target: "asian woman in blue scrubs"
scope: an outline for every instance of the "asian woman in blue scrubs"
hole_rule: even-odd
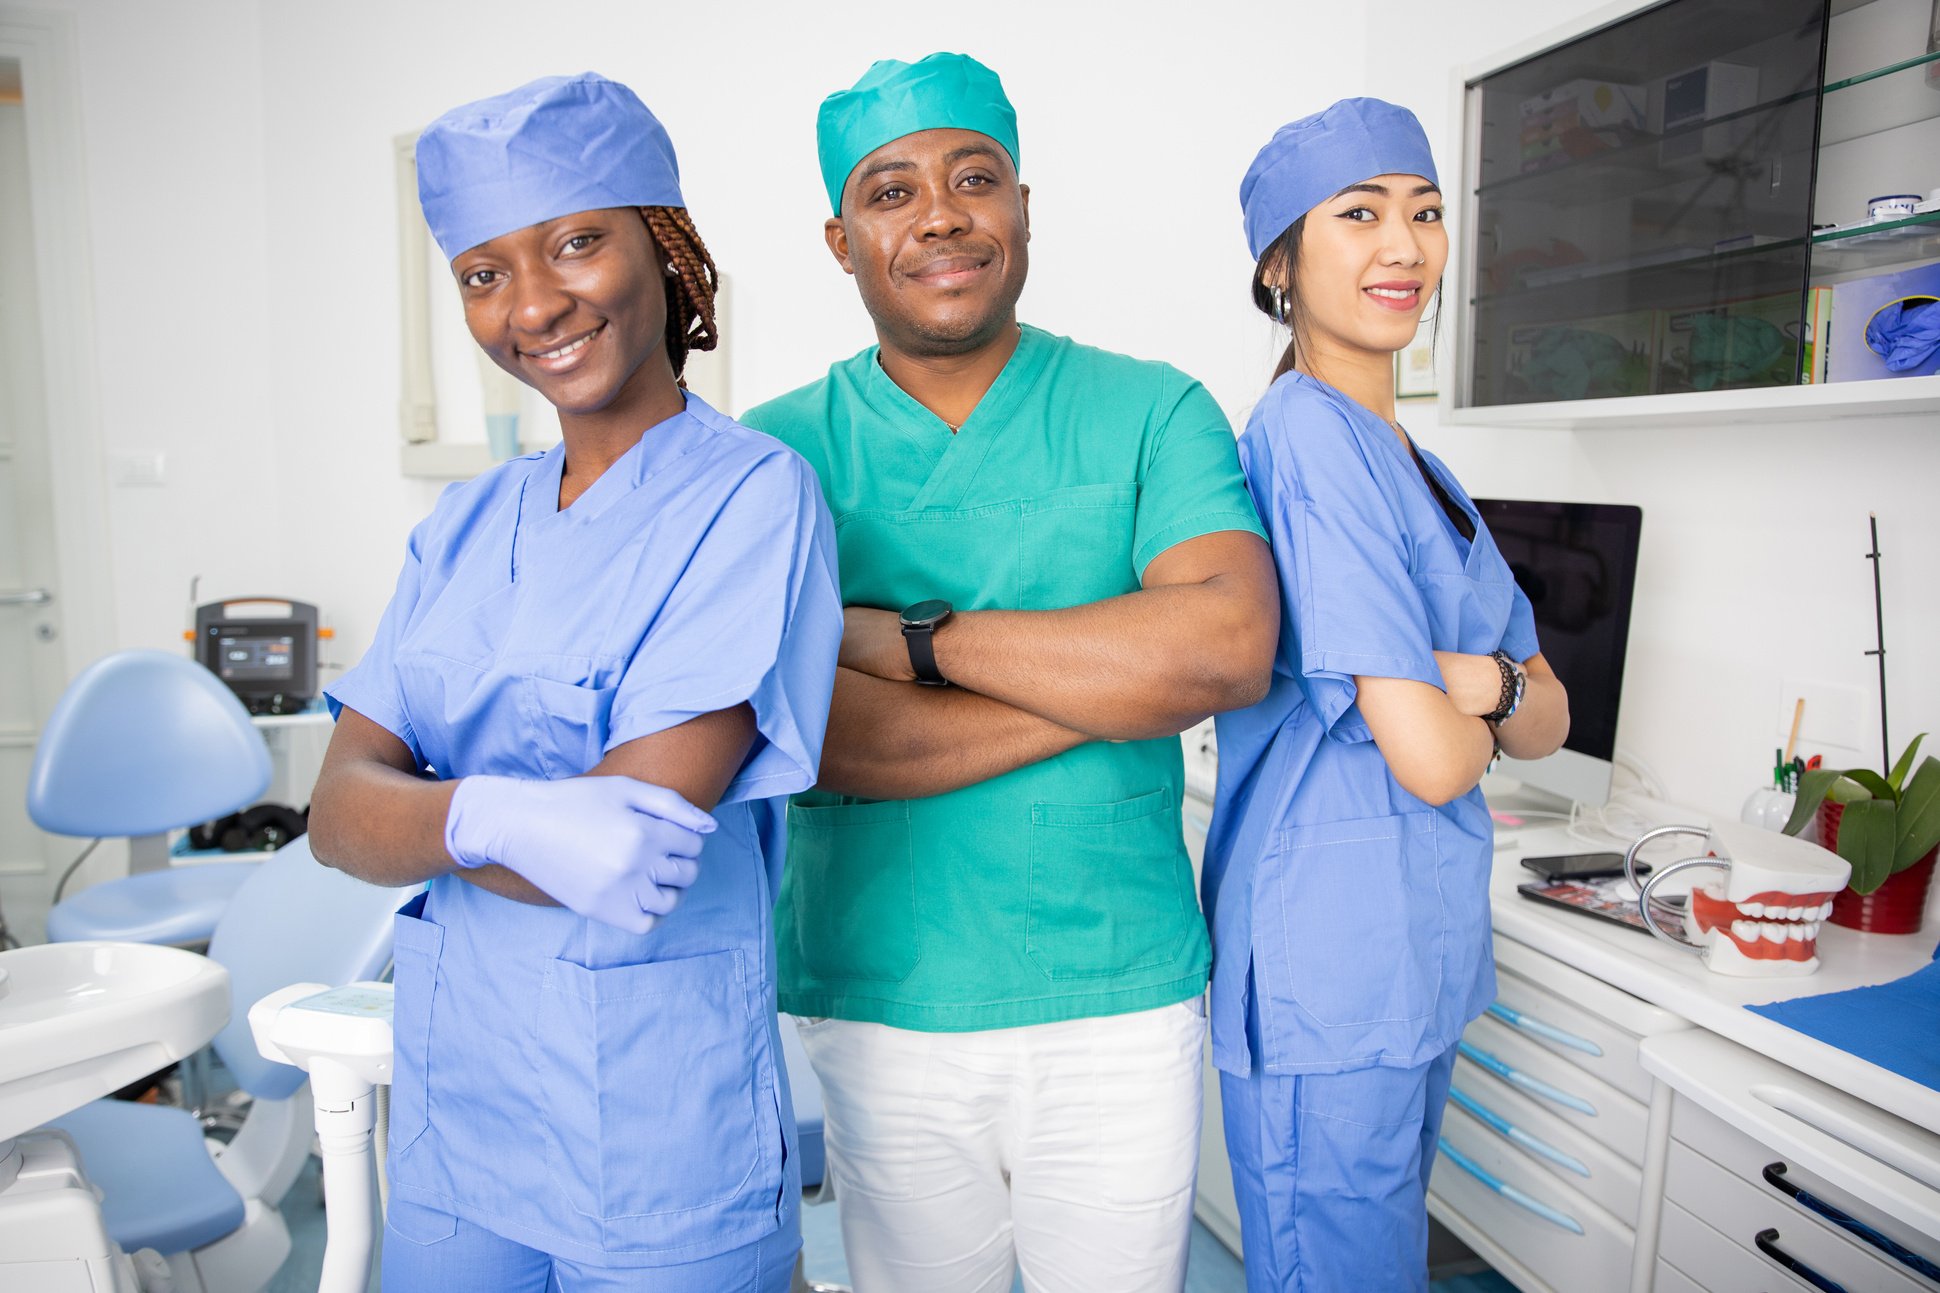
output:
[[[1292,332],[1286,355],[1239,443],[1251,491],[1271,537],[1282,591],[1282,623],[1272,688],[1262,704],[1218,718],[1219,785],[1204,874],[1205,904],[1214,932],[1213,1033],[1250,1290],[1418,1290],[1425,1287],[1426,1189],[1459,1034],[1494,996],[1488,897],[1493,825],[1477,785],[1499,750],[1528,759],[1553,752],[1568,729],[1567,697],[1539,651],[1530,607],[1462,485],[1396,421],[1393,365],[1438,289],[1448,250],[1435,169],[1424,132],[1410,112],[1374,99],[1351,99],[1282,128],[1258,155],[1240,190],[1258,305]]]
[[[396,920],[396,1041],[383,1284],[399,1290],[647,1290],[686,1293],[785,1289],[799,1244],[794,1128],[776,1028],[771,908],[782,862],[785,796],[814,783],[842,626],[831,524],[812,472],[791,450],[720,415],[678,383],[687,351],[714,344],[714,269],[687,216],[667,133],[628,88],[590,74],[543,80],[445,114],[417,146],[420,196],[480,347],[557,407],[563,443],[449,488],[412,535],[395,594],[361,663],[327,691],[338,722],[312,805],[312,847],[327,863],[383,885],[430,882]]]

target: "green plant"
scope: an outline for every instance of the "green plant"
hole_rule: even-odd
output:
[[[1925,733],[1915,738],[1885,777],[1867,767],[1847,770],[1812,769],[1801,776],[1794,809],[1783,831],[1796,836],[1827,798],[1844,805],[1835,851],[1852,865],[1851,888],[1859,894],[1872,894],[1891,875],[1907,869],[1940,843],[1940,759],[1929,756],[1913,767]]]

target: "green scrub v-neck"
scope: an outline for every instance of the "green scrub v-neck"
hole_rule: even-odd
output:
[[[776,912],[782,1010],[935,1031],[989,1029],[1154,1008],[1196,996],[1204,987],[1210,951],[1181,834],[1182,757],[1178,739],[1094,744],[976,785],[922,800],[870,801],[809,790],[789,808],[790,847]],[[1148,561],[1177,542],[1221,530],[1262,534],[1225,417],[1201,385],[1167,365],[1127,359],[1025,326],[1010,361],[956,434],[887,377],[873,347],[832,367],[827,378],[751,410],[742,421],[786,441],[815,467],[836,523],[844,604],[894,609],[937,596],[961,609],[1057,609],[1136,591]]]

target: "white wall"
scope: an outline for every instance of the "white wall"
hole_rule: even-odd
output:
[[[1022,176],[1032,187],[1034,265],[1021,309],[1028,320],[1114,349],[1169,359],[1204,379],[1235,415],[1251,401],[1271,340],[1244,304],[1248,267],[1238,221],[1237,182],[1253,149],[1288,113],[1288,83],[1304,106],[1352,92],[1359,79],[1362,31],[1356,14],[1322,19],[1303,55],[1279,61],[1276,77],[1233,78],[1234,42],[1280,21],[1280,5],[1230,5],[1226,22],[1184,24],[1172,3],[1060,6],[1000,0],[966,19],[868,0],[820,17],[796,5],[715,4],[650,17],[638,4],[595,0],[539,22],[529,7],[441,0],[404,6],[367,0],[324,7],[268,5],[261,8],[270,312],[278,334],[268,359],[275,389],[306,392],[281,411],[277,438],[280,474],[300,483],[285,582],[332,612],[346,659],[367,639],[388,593],[408,524],[429,507],[434,491],[396,474],[395,256],[389,142],[453,105],[544,74],[593,68],[632,84],[668,126],[682,162],[684,195],[717,261],[733,279],[734,404],[742,408],[809,380],[873,339],[852,286],[822,244],[826,203],[815,162],[814,117],[821,97],[852,82],[874,58],[962,48],[997,67],[1019,111]]]
[[[100,431],[108,457],[162,454],[166,481],[161,488],[108,486],[115,633],[124,645],[181,646],[191,576],[202,574],[205,596],[275,590],[287,576],[286,547],[275,464],[283,400],[273,399],[267,366],[275,331],[265,290],[264,135],[257,5],[249,0],[198,0],[195,4],[155,5],[136,0],[89,0],[40,6],[71,10],[77,22],[93,267]]]
[[[1449,461],[1473,494],[1637,504],[1646,516],[1618,742],[1657,771],[1677,799],[1702,809],[1735,814],[1746,793],[1765,782],[1792,703],[1782,684],[1792,678],[1853,688],[1859,741],[1850,759],[1879,762],[1876,665],[1862,654],[1875,640],[1866,514],[1879,512],[1894,753],[1911,737],[1940,723],[1940,506],[1940,417],[1856,420],[1722,427],[1664,425],[1646,430],[1552,431],[1438,427],[1433,405],[1403,405],[1404,422]],[[1588,0],[1559,0],[1543,7],[1540,27],[1517,0],[1388,0],[1370,34],[1365,91],[1414,107],[1430,133],[1447,185],[1455,167],[1457,126],[1452,117],[1454,72],[1540,31],[1605,6]]]
[[[165,451],[165,487],[112,489],[118,632],[129,645],[174,641],[190,574],[204,575],[203,596],[279,591],[318,602],[341,632],[334,655],[354,660],[382,612],[407,531],[437,491],[397,472],[397,318],[390,140],[454,104],[541,74],[593,68],[635,84],[671,128],[695,218],[734,285],[735,403],[745,405],[803,382],[870,339],[852,288],[821,249],[823,201],[812,148],[815,104],[877,57],[961,48],[997,66],[1020,110],[1023,175],[1033,188],[1035,266],[1021,311],[1030,320],[1111,348],[1168,359],[1202,378],[1237,420],[1263,385],[1278,347],[1249,308],[1235,189],[1246,162],[1275,125],[1348,93],[1377,93],[1416,108],[1452,168],[1449,70],[1526,35],[1531,7],[1506,0],[1392,0],[1376,8],[1255,3],[1064,5],[997,0],[970,18],[863,0],[826,12],[785,4],[720,3],[681,9],[599,0],[545,13],[499,1],[290,5],[239,0],[64,0],[80,21],[105,435],[111,451]],[[1882,513],[1897,740],[1940,721],[1934,645],[1940,427],[1852,423],[1581,433],[1436,429],[1432,410],[1410,405],[1407,419],[1476,492],[1637,502],[1648,516],[1622,740],[1694,804],[1732,812],[1767,763],[1785,674],[1871,689],[1865,511]],[[1591,6],[1564,0],[1539,11],[1553,23]],[[1875,483],[1854,479],[1859,460],[1886,465]]]

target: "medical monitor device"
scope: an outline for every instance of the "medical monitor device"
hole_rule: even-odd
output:
[[[317,650],[319,624],[316,606],[282,598],[249,597],[198,606],[193,634],[196,659],[220,678],[237,696],[251,714],[281,714],[298,712],[309,706],[318,694]]]
[[[1589,806],[1602,805],[1609,798],[1641,525],[1641,510],[1635,506],[1487,499],[1475,503],[1520,587],[1532,604],[1541,652],[1568,692],[1571,726],[1563,747],[1546,759],[1527,761],[1503,757],[1499,770],[1522,783]]]

